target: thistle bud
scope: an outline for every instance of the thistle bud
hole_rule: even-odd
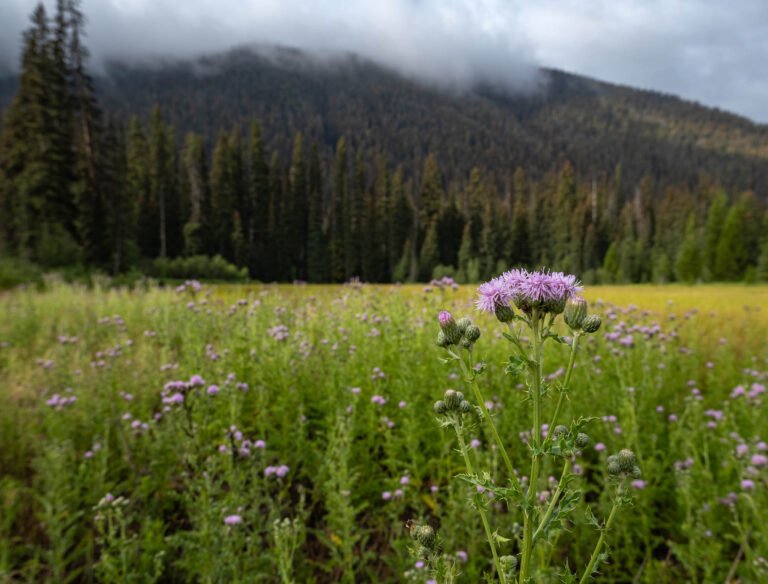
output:
[[[438,332],[437,336],[436,343],[439,347],[444,348],[448,347],[449,345],[447,338],[444,332],[442,330]]]
[[[426,548],[431,549],[433,548],[436,540],[434,529],[428,525],[423,525],[414,527],[412,533],[414,538],[420,544]]]
[[[466,329],[464,333],[464,338],[469,341],[473,343],[478,340],[481,335],[481,332],[479,327],[471,323]]]
[[[447,311],[441,311],[438,316],[438,320],[441,332],[443,332],[447,341],[451,345],[456,344],[461,338],[461,334],[458,326],[452,315]]]
[[[471,319],[464,317],[455,322],[461,334],[462,334],[463,336],[467,329],[472,323]]]
[[[445,402],[443,400],[439,400],[437,401],[436,401],[433,407],[436,414],[441,415],[447,413],[448,409]]]
[[[639,466],[634,466],[630,474],[633,478],[638,479],[642,476],[642,472]]]
[[[513,575],[517,568],[518,562],[517,557],[512,555],[506,555],[499,558],[502,568],[507,574],[508,578]]]
[[[462,414],[469,414],[473,412],[473,408],[471,404],[471,403],[466,400],[464,400],[460,403],[459,410]]]
[[[578,433],[575,439],[574,443],[576,447],[581,449],[585,448],[590,445],[591,440],[589,436],[585,433]]]
[[[564,319],[567,325],[573,330],[580,330],[584,321],[587,316],[587,301],[581,297],[573,297],[567,301],[564,312]]]
[[[582,323],[581,328],[586,333],[593,333],[600,329],[601,324],[601,320],[599,316],[593,314],[586,317]]]
[[[446,407],[448,411],[453,411],[459,408],[462,400],[463,400],[463,395],[460,396],[460,394],[454,390],[450,389],[445,391],[444,398],[444,402]]]
[[[622,472],[627,473],[631,473],[637,465],[637,460],[635,454],[631,450],[627,449],[622,449],[617,456],[617,460]]]
[[[561,436],[566,436],[569,432],[568,428],[566,426],[562,425],[557,425],[553,430],[553,435],[556,439],[560,437]]]
[[[621,465],[619,463],[616,456],[609,456],[607,462],[607,471],[609,475],[614,476],[619,475],[622,471]]]
[[[505,323],[512,321],[514,318],[514,312],[511,307],[505,304],[496,303],[495,308],[495,316],[500,322]]]

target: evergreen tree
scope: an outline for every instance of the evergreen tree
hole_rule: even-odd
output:
[[[471,223],[465,223],[462,234],[462,238],[458,253],[458,280],[463,283],[468,283],[472,281],[469,278],[470,264],[474,257],[472,238]]]
[[[214,241],[216,242],[215,252],[221,255],[226,259],[231,261],[233,257],[232,235],[234,231],[235,200],[237,195],[235,183],[232,171],[230,144],[229,138],[226,132],[221,132],[214,150],[211,171],[211,193]]]
[[[744,225],[741,206],[733,205],[728,212],[716,250],[715,259],[715,277],[720,280],[740,280],[743,276],[748,264],[748,256],[743,237]]]
[[[347,274],[346,244],[348,237],[349,222],[348,197],[347,152],[346,143],[343,137],[337,142],[333,173],[333,187],[331,203],[331,219],[329,247],[331,280],[337,282],[344,281]]]
[[[311,151],[308,175],[308,192],[309,196],[308,213],[307,248],[307,277],[310,282],[321,282],[326,281],[329,272],[324,223],[322,173],[317,146],[313,143]]]
[[[721,236],[722,230],[728,210],[728,202],[725,193],[721,192],[715,196],[710,205],[708,211],[705,231],[704,252],[703,264],[705,274],[707,279],[712,279],[715,275],[717,271],[716,266],[717,246]]]
[[[270,210],[270,193],[269,170],[265,158],[265,154],[261,134],[260,122],[254,121],[251,126],[249,182],[249,190],[251,217],[248,229],[249,255],[249,269],[252,276],[261,278],[265,277],[267,269],[267,251],[269,247],[268,232]]]
[[[431,279],[434,268],[439,264],[439,250],[436,220],[433,220],[428,227],[420,253],[419,260],[420,279],[425,280]]]
[[[204,141],[202,137],[194,133],[190,133],[186,136],[183,156],[183,160],[189,204],[189,212],[187,221],[183,228],[184,242],[184,255],[191,256],[206,253],[213,246],[209,232],[211,227],[210,218],[210,195]]]
[[[675,266],[675,272],[678,280],[690,283],[696,281],[701,274],[702,262],[700,251],[700,244],[696,228],[695,217],[692,213],[688,219],[686,226],[684,238],[677,255]]]
[[[306,168],[303,137],[301,133],[297,133],[294,138],[292,160],[290,171],[290,195],[284,219],[284,233],[287,241],[290,245],[290,253],[288,260],[294,269],[293,278],[306,279],[306,246],[308,211],[307,172]]]
[[[419,205],[419,214],[421,226],[428,228],[431,222],[437,215],[442,205],[443,197],[443,192],[441,182],[440,172],[437,161],[434,155],[430,154],[426,158],[421,179],[421,185]]]

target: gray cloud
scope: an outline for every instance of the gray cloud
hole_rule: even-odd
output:
[[[761,74],[768,51],[768,3],[763,0],[742,0],[737,6],[727,0],[507,0],[390,0],[375,2],[331,0],[84,0],[84,8],[89,18],[88,41],[97,62],[112,58],[145,59],[156,56],[187,57],[222,51],[238,45],[274,43],[311,50],[355,52],[413,76],[457,88],[481,80],[517,89],[528,89],[536,85],[535,64],[556,67],[613,82],[668,92],[768,122],[768,80]],[[17,60],[18,41],[35,0],[0,0],[0,65]]]

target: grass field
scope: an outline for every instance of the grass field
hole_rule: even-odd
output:
[[[532,425],[519,378],[504,373],[510,350],[498,322],[472,309],[474,288],[424,290],[424,286],[204,286],[201,291],[148,288],[134,291],[82,288],[52,283],[44,292],[15,289],[0,298],[0,582],[426,582],[430,576],[409,553],[408,520],[435,526],[444,551],[460,568],[459,582],[479,583],[491,560],[478,518],[467,505],[468,485],[453,478],[463,470],[454,435],[437,424],[432,406],[447,388],[464,389],[455,366],[442,363],[435,342],[439,309],[473,317],[483,333],[472,354],[487,366],[481,382],[516,468],[528,459],[524,431]],[[607,515],[605,457],[627,446],[638,454],[644,482],[633,489],[634,506],[622,511],[609,535],[610,555],[599,579],[606,582],[768,582],[768,417],[765,407],[768,367],[768,286],[591,287],[584,292],[594,310],[603,316],[603,329],[587,338],[578,354],[565,417],[595,416],[587,430],[593,442],[578,458],[578,485],[589,508],[599,517]],[[580,519],[536,549],[537,582],[556,582],[558,565],[582,566],[594,547],[597,531]],[[500,458],[480,421],[470,428],[475,463],[502,475]],[[520,514],[497,503],[492,527],[508,539],[504,553],[517,553]],[[546,345],[546,372],[555,384],[568,347]],[[546,467],[537,488],[544,494],[558,469]]]

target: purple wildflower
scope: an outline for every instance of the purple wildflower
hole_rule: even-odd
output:
[[[495,278],[481,285],[478,289],[479,296],[476,302],[477,308],[487,313],[494,314],[497,306],[508,306],[509,301],[512,297],[509,287],[502,278]]]
[[[242,517],[239,515],[230,515],[226,517],[225,516],[224,523],[229,526],[241,524],[242,522]]]
[[[445,328],[455,323],[454,319],[450,312],[443,310],[439,312],[438,319],[439,324],[441,328]]]

